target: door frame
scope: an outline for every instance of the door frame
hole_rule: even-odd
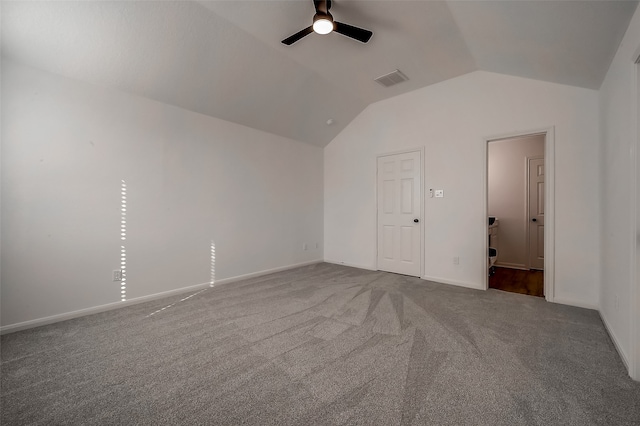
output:
[[[531,189],[530,180],[531,177],[530,172],[530,164],[531,160],[541,159],[546,162],[545,156],[533,156],[525,158],[526,165],[525,166],[525,182],[526,187],[525,192],[525,218],[526,234],[525,239],[527,259],[525,263],[527,270],[531,270],[532,263],[531,262],[531,239],[530,216],[530,193]],[[546,213],[545,216],[545,225],[546,223]],[[545,177],[545,183],[546,181],[546,175]],[[546,205],[544,207],[546,211]]]
[[[425,172],[425,154],[424,156],[425,146],[383,153],[377,154],[375,158],[375,200],[375,227],[374,231],[376,250],[375,270],[379,271],[378,258],[378,187],[377,183],[378,171],[378,162],[379,158],[394,155],[419,152],[420,156],[420,182],[421,186],[420,195],[420,206],[421,210],[420,221],[421,225],[420,240],[420,278],[424,277],[424,272],[425,234],[425,184],[424,180]]]
[[[631,301],[630,317],[631,346],[629,367],[629,374],[632,379],[640,382],[640,254],[638,247],[640,236],[640,139],[640,49],[639,46],[634,53],[633,61],[635,70],[632,85],[634,87],[632,99],[632,108],[634,112],[635,122],[631,130],[636,144],[632,143],[632,151],[634,150],[631,160],[631,173],[634,177],[631,181],[631,189],[630,194],[632,215],[631,216],[631,229],[636,232],[631,232],[630,244],[631,254],[631,269],[630,273]]]
[[[488,215],[488,150],[490,142],[536,135],[544,135],[545,140],[544,144],[545,148],[545,211],[544,250],[545,254],[544,277],[544,291],[545,299],[550,302],[555,302],[555,285],[554,281],[555,273],[555,126],[550,126],[545,128],[526,131],[521,131],[492,136],[484,138],[483,149],[482,166],[483,180],[482,209],[483,215],[479,221],[483,233],[481,252],[486,254],[488,245],[487,219]],[[482,288],[487,291],[489,282],[487,268],[487,262],[483,262],[482,275]]]

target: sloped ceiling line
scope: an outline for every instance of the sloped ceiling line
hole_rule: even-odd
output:
[[[335,0],[331,11],[338,20],[373,30],[374,36],[366,45],[336,34],[310,36],[291,46],[284,46],[279,41],[311,22],[314,9],[311,0],[204,1],[56,2],[2,1],[2,56],[38,69],[128,92],[310,144],[325,146],[369,104],[480,69],[598,90],[638,3],[634,1],[364,1]],[[410,80],[387,89],[375,83],[374,78],[400,68]],[[332,117],[334,125],[325,124]]]

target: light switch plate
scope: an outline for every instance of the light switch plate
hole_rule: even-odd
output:
[[[440,190],[442,189],[438,190],[435,190],[435,197],[438,198],[443,198],[444,196],[444,190]]]

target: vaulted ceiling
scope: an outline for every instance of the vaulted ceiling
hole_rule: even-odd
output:
[[[2,56],[33,67],[102,86],[114,88],[307,143],[324,146],[369,104],[477,70],[483,70],[598,90],[637,5],[637,1],[554,1],[550,0],[522,1],[363,1],[333,0],[331,11],[336,20],[372,30],[375,34],[367,45],[334,33],[322,36],[314,33],[289,47],[279,41],[311,24],[314,8],[312,0],[210,1],[182,1],[109,1],[51,2],[3,1],[1,5]],[[375,83],[375,78],[399,68],[410,80],[388,88]]]

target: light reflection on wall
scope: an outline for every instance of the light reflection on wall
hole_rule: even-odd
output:
[[[210,287],[213,287],[215,283],[215,244],[213,240],[211,240],[210,253]]]
[[[126,183],[123,179],[121,182],[121,209],[120,234],[122,243],[120,253],[121,284],[120,291],[121,297],[121,301],[126,301],[126,283],[127,279],[126,250],[124,243],[126,240],[126,222],[127,200],[127,190]]]

